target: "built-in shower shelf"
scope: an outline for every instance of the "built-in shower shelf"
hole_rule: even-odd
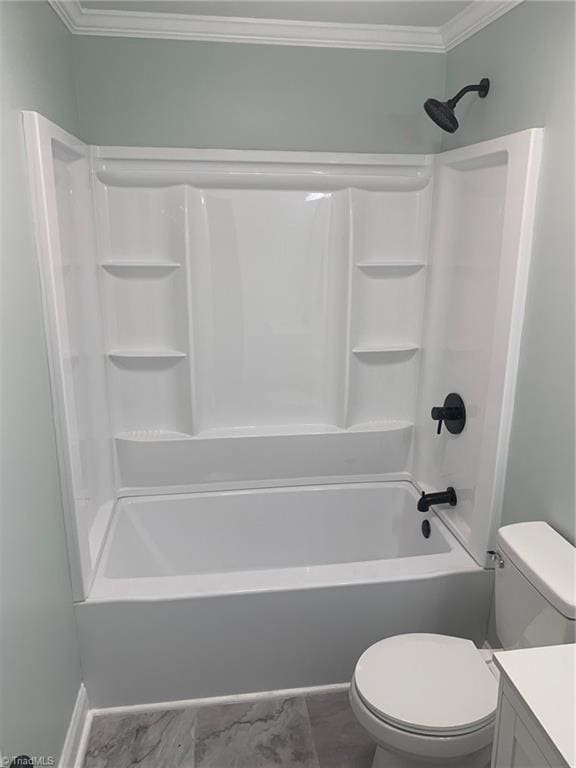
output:
[[[307,435],[320,434],[333,434],[343,432],[340,428],[332,424],[290,424],[286,425],[267,425],[221,428],[214,428],[206,429],[198,433],[197,437],[202,439],[249,437],[282,436]]]
[[[110,360],[124,360],[128,359],[141,360],[157,360],[172,359],[177,360],[187,357],[186,353],[178,350],[168,349],[136,349],[132,350],[112,350],[107,353]]]
[[[253,437],[280,436],[295,436],[304,437],[310,435],[325,435],[344,434],[348,432],[377,431],[385,432],[405,429],[412,427],[412,422],[399,420],[384,421],[353,425],[348,428],[343,428],[333,424],[306,424],[276,425],[252,427],[207,429],[195,435],[195,439],[207,439]]]
[[[341,428],[335,425],[325,424],[281,425],[235,428],[222,428],[206,429],[194,435],[177,431],[153,429],[149,430],[136,430],[124,431],[116,434],[115,439],[133,442],[149,442],[179,440],[222,440],[258,437],[275,437],[279,436],[294,437],[303,437],[317,435],[329,435],[364,432],[390,432],[410,429],[413,425],[411,421],[397,420],[377,422],[369,422],[351,425],[347,428]]]
[[[412,428],[413,426],[413,422],[406,420],[390,420],[386,421],[381,421],[367,422],[350,425],[347,429],[342,431],[351,433],[366,432],[387,432],[400,431]]]
[[[115,260],[109,261],[101,262],[100,266],[108,272],[120,272],[138,270],[157,271],[159,272],[175,270],[182,265],[178,262],[157,261],[143,260]]]
[[[115,435],[116,439],[138,442],[164,441],[188,439],[193,436],[187,433],[169,430],[152,429],[150,430],[134,430],[121,432]]]
[[[418,270],[427,265],[422,261],[412,261],[400,260],[394,261],[390,260],[388,261],[365,261],[357,262],[356,266],[360,269],[368,273],[372,272],[377,273],[387,270]]]
[[[405,354],[411,354],[417,352],[420,347],[412,344],[398,344],[400,345],[364,346],[357,346],[352,349],[353,354],[360,357],[372,357],[388,355]]]

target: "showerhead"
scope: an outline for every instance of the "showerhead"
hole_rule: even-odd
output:
[[[463,96],[469,92],[477,92],[480,98],[484,98],[488,93],[490,84],[488,78],[483,78],[478,85],[469,85],[460,90],[454,97],[445,102],[442,102],[432,98],[427,100],[423,106],[427,114],[440,128],[449,133],[453,133],[458,129],[459,124],[454,111],[456,105]]]
[[[427,114],[440,128],[449,133],[453,133],[458,129],[459,124],[453,109],[448,102],[443,102],[430,98],[425,102],[424,107]]]

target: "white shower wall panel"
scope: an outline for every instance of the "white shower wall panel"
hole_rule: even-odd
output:
[[[102,148],[96,151],[94,187],[99,226],[100,280],[108,348],[108,382],[114,428],[119,488],[126,492],[237,482],[292,482],[322,477],[378,476],[407,470],[411,428],[415,413],[427,241],[431,204],[430,159],[425,157],[365,157],[284,154],[113,149]]]
[[[137,495],[149,488],[151,493],[175,492],[216,488],[238,488],[303,484],[314,482],[354,481],[367,479],[407,477],[406,468],[409,464],[412,444],[412,425],[406,422],[391,422],[386,431],[380,427],[343,430],[326,427],[310,427],[308,433],[300,429],[279,433],[276,428],[267,433],[262,430],[250,430],[231,437],[228,432],[200,439],[188,439],[177,434],[139,434],[118,437],[116,441],[123,495]]]
[[[355,270],[355,279],[353,305],[355,311],[352,329],[353,350],[405,347],[418,347],[421,336],[421,318],[423,305],[426,271],[423,266],[397,265],[391,266],[382,264],[369,266],[363,265]]]
[[[426,327],[415,445],[415,473],[426,490],[452,486],[458,489],[458,506],[441,508],[440,513],[479,563],[487,562],[487,542],[493,541],[499,524],[526,290],[542,138],[540,130],[526,131],[439,155],[436,159],[434,225],[432,229]],[[429,407],[440,404],[448,392],[458,392],[466,403],[467,421],[463,434],[452,435],[445,428],[439,436],[430,427]]]
[[[96,231],[91,185],[91,150],[79,140],[34,113],[24,113],[27,158],[30,174],[36,243],[38,253],[53,401],[64,515],[74,596],[79,599],[87,593],[116,495],[112,455],[111,429],[107,399],[101,312],[96,275]]]
[[[151,356],[121,356],[112,358],[108,363],[109,380],[112,397],[112,414],[117,436],[122,436],[142,439],[146,434],[149,439],[156,433],[167,434],[173,433],[186,434],[192,431],[192,417],[189,398],[189,370],[185,358],[165,356],[160,355]]]
[[[374,419],[382,424],[398,419],[411,423],[413,419],[417,387],[418,361],[416,352],[412,349],[405,350],[401,348],[383,352],[379,350],[353,355],[350,372],[350,394],[348,412],[349,425],[357,425],[357,429],[370,429]]]
[[[378,264],[384,260],[392,262],[399,261],[426,261],[428,249],[428,228],[430,211],[428,186],[409,195],[400,195],[395,191],[390,190],[378,192],[374,190],[352,189],[353,214],[352,221],[355,255],[357,261]]]
[[[309,192],[297,190],[251,190],[227,189],[190,192],[191,280],[194,317],[198,420],[199,431],[293,424],[338,424],[343,374],[345,363],[342,340],[346,335],[347,195],[341,192]]]
[[[106,411],[105,377],[101,362],[103,344],[100,327],[100,312],[97,288],[93,280],[94,258],[94,229],[90,193],[90,165],[87,155],[77,155],[53,141],[54,179],[61,263],[59,270],[62,290],[63,359],[62,371],[73,407],[67,414],[70,449],[72,487],[82,522],[78,543],[84,552],[83,560],[95,563],[100,541],[89,532],[105,526],[114,496],[114,483],[109,451],[109,423]]]
[[[139,267],[106,265],[102,271],[103,297],[109,350],[186,350],[188,342],[185,290],[185,283],[177,269],[160,267],[152,268],[146,265]]]
[[[146,185],[122,186],[101,185],[96,188],[100,191],[99,212],[99,233],[102,255],[105,260],[119,260],[159,262],[177,262],[185,256],[185,212],[183,188],[179,186],[168,186],[147,188]]]

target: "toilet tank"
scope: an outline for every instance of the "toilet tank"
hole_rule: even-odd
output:
[[[495,590],[495,610],[496,632],[503,648],[508,649],[553,645],[576,642],[576,549],[566,540],[545,522],[526,522],[503,527],[498,531],[497,544],[499,562],[496,569]]]

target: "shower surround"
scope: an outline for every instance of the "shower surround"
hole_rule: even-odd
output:
[[[499,519],[530,251],[542,132],[531,130],[435,156],[89,147],[33,112],[24,116],[43,291],[69,549],[88,694],[96,707],[344,681],[363,647],[393,632],[438,631],[483,640],[491,583],[488,554]],[[437,434],[429,413],[450,391],[464,398],[468,420],[462,435]],[[425,517],[415,510],[418,492],[438,490],[454,485],[459,505],[435,508]],[[424,518],[433,523],[430,539],[419,531]]]

